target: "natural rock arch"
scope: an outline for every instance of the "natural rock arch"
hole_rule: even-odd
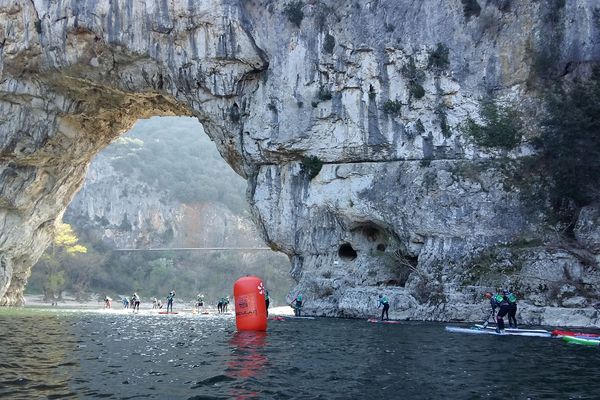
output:
[[[387,288],[417,312],[435,318],[437,308],[416,307],[426,296],[412,296],[410,291],[442,287],[447,261],[459,267],[465,255],[524,236],[537,237],[544,217],[529,212],[517,191],[508,190],[506,182],[520,157],[529,151],[526,142],[511,151],[485,150],[469,141],[458,129],[466,117],[479,117],[478,98],[491,89],[502,101],[528,105],[534,113],[541,108],[527,86],[536,60],[531,51],[543,52],[544,39],[553,44],[556,70],[569,74],[583,73],[590,60],[600,59],[600,41],[587,39],[594,28],[594,0],[579,2],[579,7],[551,9],[536,1],[513,2],[510,12],[488,1],[478,16],[466,16],[459,1],[440,7],[438,0],[384,2],[328,0],[306,2],[301,23],[287,21],[282,3],[263,0],[162,1],[124,0],[76,1],[34,0],[27,2],[0,1],[0,203],[0,304],[18,304],[30,269],[50,239],[54,223],[81,184],[89,159],[141,117],[156,115],[192,115],[198,118],[228,163],[249,182],[248,193],[255,219],[269,245],[289,255],[299,290],[308,294],[307,308],[331,315],[364,315],[361,307],[380,290],[380,283],[398,281],[395,271],[380,254],[400,249],[406,257],[418,259],[420,274],[408,279],[405,288]],[[365,239],[356,227],[368,222],[390,235],[384,247]],[[356,244],[357,258],[352,262],[337,264],[340,242]],[[308,174],[301,160],[306,156],[316,157],[323,167]],[[548,21],[564,21],[559,37]],[[341,266],[319,274],[319,269]]]
[[[53,231],[53,222],[60,216],[81,184],[91,157],[118,136],[129,129],[137,119],[157,115],[194,115],[201,121],[226,159],[239,173],[246,177],[250,167],[244,162],[237,138],[240,134],[238,103],[244,104],[244,93],[255,90],[260,73],[269,65],[248,32],[239,6],[226,1],[200,2],[192,9],[180,2],[168,7],[162,2],[75,2],[71,3],[37,1],[0,4],[1,23],[6,37],[2,45],[2,100],[0,110],[2,117],[2,190],[1,199],[3,264],[0,273],[0,304],[18,304],[31,266],[43,252]]]

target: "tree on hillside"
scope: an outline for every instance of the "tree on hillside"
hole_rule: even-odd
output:
[[[61,222],[57,224],[54,239],[52,243],[38,263],[39,268],[43,271],[41,277],[41,287],[43,291],[45,301],[55,302],[62,299],[62,293],[66,285],[65,268],[66,261],[71,257],[88,252],[87,248],[77,242],[79,241],[70,225]]]

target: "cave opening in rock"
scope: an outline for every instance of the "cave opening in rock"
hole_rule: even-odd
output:
[[[341,259],[347,261],[351,261],[357,258],[357,253],[350,243],[343,243],[339,248],[338,250],[338,254]]]
[[[178,299],[194,299],[199,292],[205,295],[208,303],[231,294],[232,283],[239,277],[249,274],[261,276],[269,290],[274,304],[283,304],[293,282],[288,273],[290,260],[282,254],[271,251],[262,240],[251,218],[246,198],[246,181],[227,164],[196,118],[185,117],[155,117],[137,121],[132,129],[98,153],[90,165],[83,187],[75,196],[64,213],[63,222],[69,226],[87,252],[72,256],[53,244],[34,268],[26,290],[27,295],[36,295],[50,301],[60,298],[92,299],[92,293],[104,293],[113,299],[127,297],[136,292],[144,298],[163,298],[172,290],[176,290]]]

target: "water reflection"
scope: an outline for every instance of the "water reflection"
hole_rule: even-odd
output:
[[[17,399],[60,399],[79,398],[132,399],[306,399],[310,398],[337,399],[463,399],[486,398],[535,399],[598,398],[597,377],[600,372],[597,348],[569,346],[556,339],[461,335],[446,333],[441,324],[410,323],[388,326],[348,320],[280,321],[272,323],[268,332],[235,332],[233,316],[155,316],[102,314],[5,316],[0,309],[0,398]]]
[[[76,338],[69,331],[69,324],[67,320],[40,314],[38,315],[0,315],[0,397],[14,399],[49,398],[58,398],[63,399],[76,398],[76,394],[70,391],[69,384],[73,368],[76,364],[72,354],[77,344]]]
[[[231,350],[231,358],[227,363],[227,374],[236,380],[236,384],[229,393],[231,398],[242,400],[258,398],[261,394],[255,390],[248,389],[246,385],[255,383],[255,379],[257,380],[264,375],[264,369],[268,362],[265,349],[268,335],[267,332],[240,331],[233,334],[229,342]]]

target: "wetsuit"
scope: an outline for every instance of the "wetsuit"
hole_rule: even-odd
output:
[[[270,302],[269,297],[268,291],[265,291],[265,296],[266,312],[268,316],[268,310]]]
[[[509,303],[508,319],[509,323],[509,327],[513,328],[517,328],[518,327],[516,318],[517,308],[517,297],[511,292],[509,292],[506,297]]]
[[[493,299],[496,305],[499,309],[498,313],[496,316],[497,327],[496,330],[497,332],[504,331],[505,325],[504,327],[504,322],[503,317],[508,314],[510,309],[510,305],[508,299],[505,295],[499,294],[495,294],[492,299]],[[494,310],[496,308],[493,306]]]
[[[168,296],[167,297],[167,312],[169,312],[169,309],[172,313],[173,309],[173,300],[175,295],[174,292],[170,292]]]
[[[379,302],[378,307],[379,309],[379,306],[383,305],[382,313],[381,316],[381,320],[384,320],[384,314],[386,320],[389,320],[388,309],[389,311],[389,302],[386,296],[382,296],[384,297],[379,298]]]
[[[131,302],[133,310],[134,311],[137,309],[139,312],[140,300],[140,299],[138,295],[136,294],[134,294],[131,299]]]
[[[203,302],[204,296],[202,295],[198,295],[197,298],[197,307],[199,308],[203,306]]]
[[[224,312],[223,311],[223,300],[224,299],[220,298],[217,305],[218,311],[220,313]]]
[[[300,294],[295,298],[294,312],[296,316],[301,316],[301,310],[303,301],[302,300],[302,295]]]

